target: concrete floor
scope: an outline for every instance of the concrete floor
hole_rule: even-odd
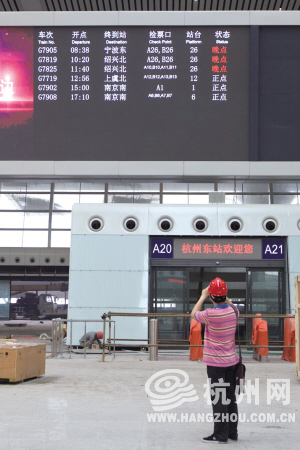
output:
[[[176,450],[203,450],[216,448],[218,444],[205,444],[201,442],[202,437],[211,434],[213,428],[210,422],[197,423],[197,413],[204,413],[204,420],[209,417],[205,415],[211,412],[211,408],[203,397],[206,380],[206,368],[203,363],[189,361],[187,354],[160,353],[158,362],[149,362],[147,353],[118,352],[114,360],[110,354],[103,364],[99,355],[90,353],[85,360],[82,355],[72,354],[71,360],[67,354],[56,359],[47,358],[45,376],[17,384],[0,384],[1,407],[0,412],[0,448],[7,450],[81,450],[90,448],[94,449],[135,450],[153,449]],[[270,358],[269,363],[260,363],[246,356],[247,378],[254,384],[255,378],[259,378],[259,405],[254,405],[254,397],[249,405],[245,397],[239,405],[239,412],[245,414],[246,421],[239,424],[239,441],[228,443],[229,448],[249,450],[299,448],[299,433],[300,379],[296,379],[295,364],[282,361],[277,357]],[[145,390],[145,384],[150,376],[161,370],[173,371],[171,369],[180,369],[186,372],[199,397],[197,401],[185,403],[167,412],[177,414],[173,422],[149,422],[147,414],[154,413],[150,399]],[[272,399],[271,405],[267,405],[267,378],[290,380],[290,405],[284,405],[282,400]],[[295,422],[283,422],[279,416],[283,413],[295,413]],[[267,413],[275,413],[275,422],[267,422],[264,418]],[[160,416],[161,420],[168,420],[172,416]],[[257,416],[250,418],[251,412]]]

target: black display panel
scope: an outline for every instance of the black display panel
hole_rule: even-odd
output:
[[[76,160],[80,161],[107,160],[176,161],[249,160],[249,65],[250,27],[170,27],[0,27],[0,160]]]
[[[260,27],[259,34],[259,62],[259,148],[258,161],[300,161],[299,147],[300,137],[300,85],[299,81],[300,65],[300,27],[293,26],[279,27]]]

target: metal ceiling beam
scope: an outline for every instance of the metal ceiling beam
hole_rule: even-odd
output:
[[[80,11],[84,12],[89,11],[185,11],[246,11],[250,10],[259,11],[274,11],[279,10],[298,11],[300,7],[300,0],[0,0],[0,12],[12,12],[25,11],[29,12],[48,11]]]

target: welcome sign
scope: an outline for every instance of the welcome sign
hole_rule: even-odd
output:
[[[194,259],[217,260],[273,260],[284,259],[285,251],[285,242],[283,238],[279,239],[235,238],[192,238],[188,237],[184,238],[152,238],[151,239],[151,259]]]

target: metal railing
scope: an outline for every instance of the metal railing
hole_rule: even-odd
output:
[[[86,334],[86,323],[103,323],[102,361],[105,362],[105,348],[110,355],[113,347],[113,354],[114,358],[116,347],[143,347],[148,348],[149,352],[154,349],[153,355],[157,353],[159,348],[180,348],[203,347],[203,344],[192,345],[186,340],[163,340],[162,344],[158,338],[153,340],[145,339],[132,339],[120,338],[116,339],[115,334],[115,320],[111,319],[114,317],[140,317],[157,318],[161,317],[184,318],[190,318],[190,314],[176,314],[154,313],[119,313],[109,312],[102,315],[102,320],[94,320],[54,319],[52,321],[52,343],[51,354],[54,358],[65,353],[69,353],[69,359],[73,351],[71,347],[79,345],[73,343],[72,334],[73,323],[84,323],[84,334]],[[255,345],[251,343],[241,344],[241,348],[266,348],[270,349],[287,348],[295,348],[295,346],[288,346],[281,343],[284,341],[270,341],[268,345]],[[68,351],[63,351],[63,345],[62,341],[63,327],[63,323],[70,323],[69,331],[68,347]],[[261,314],[259,318],[277,318],[282,319],[295,317],[294,315],[266,314]],[[258,318],[256,314],[241,314],[238,318]],[[108,324],[108,338],[106,331],[106,324]],[[84,358],[86,358],[86,349],[84,346]],[[113,325],[113,335],[112,336],[112,323]],[[121,340],[121,344],[116,342]]]
[[[184,318],[189,318],[192,316],[189,314],[168,314],[162,313],[119,313],[109,312],[102,315],[103,322],[110,321],[112,317],[141,317],[156,318],[161,317]],[[136,339],[137,342],[146,341],[149,343],[143,343],[142,346],[147,347],[150,352],[151,347],[159,348],[160,347],[177,347],[175,348],[182,347],[188,348],[195,347],[203,347],[203,343],[202,345],[181,344],[161,343],[157,339],[156,343],[149,342],[149,340],[139,339],[141,340]],[[267,318],[277,318],[281,319],[290,318],[295,318],[295,315],[287,314],[261,314],[258,316],[255,314],[240,314],[238,318],[258,318],[258,317],[262,319]],[[270,349],[281,348],[295,348],[295,346],[279,345],[256,345],[249,343],[245,345],[241,344],[241,348],[266,348]],[[137,344],[118,344],[114,343],[114,347],[137,347]],[[126,342],[134,340],[132,339],[118,339]],[[181,341],[173,340],[170,342],[179,342]],[[105,355],[102,360],[105,361]],[[275,341],[276,343],[279,341]]]
[[[52,338],[51,353],[51,357],[56,358],[59,354],[61,357],[63,353],[69,353],[69,359],[73,351],[73,346],[79,347],[79,344],[73,344],[73,323],[84,323],[84,336],[87,332],[86,327],[87,323],[103,323],[103,328],[102,361],[106,360],[105,359],[105,348],[108,348],[109,355],[113,346],[113,354],[115,358],[115,340],[115,320],[108,319],[95,320],[97,319],[89,320],[84,320],[66,319],[56,318],[52,320]],[[68,341],[68,347],[69,347],[67,351],[63,351],[63,324],[70,323]],[[108,322],[108,342],[105,341],[106,337],[106,325]],[[84,358],[86,358],[86,345],[84,348]],[[113,325],[113,337],[112,334],[112,323]]]

